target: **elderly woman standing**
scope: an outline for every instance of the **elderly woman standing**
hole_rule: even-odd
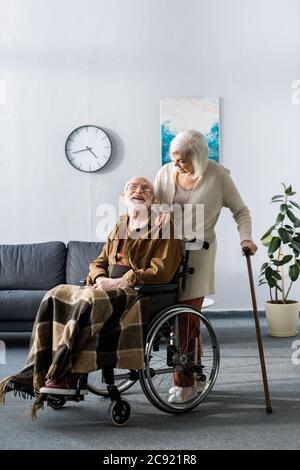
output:
[[[157,198],[160,204],[167,204],[171,206],[176,203],[183,208],[187,204],[204,204],[204,221],[194,221],[196,231],[209,243],[209,250],[191,250],[189,264],[195,268],[194,275],[188,275],[186,288],[182,295],[182,301],[199,309],[200,311],[205,296],[214,293],[215,287],[215,275],[214,270],[217,244],[216,240],[215,227],[222,208],[227,207],[231,210],[239,232],[242,247],[248,247],[252,255],[258,250],[252,239],[252,227],[250,213],[231,178],[229,170],[220,164],[208,159],[209,151],[206,139],[200,132],[191,130],[181,132],[172,140],[170,148],[171,163],[164,165],[157,174],[154,184]],[[181,402],[190,398],[197,387],[204,384],[195,384],[193,373],[187,370],[174,375],[174,386],[170,390],[169,402]],[[180,326],[182,336],[188,327],[188,320],[183,317]],[[192,349],[194,344],[189,344],[187,349]],[[195,331],[200,327],[195,325]]]

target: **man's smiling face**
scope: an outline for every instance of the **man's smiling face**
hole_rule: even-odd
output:
[[[128,208],[133,206],[137,208],[141,205],[148,207],[151,205],[154,200],[154,196],[153,187],[150,181],[145,178],[141,177],[134,177],[128,181],[125,187],[124,194],[123,193],[125,203]]]

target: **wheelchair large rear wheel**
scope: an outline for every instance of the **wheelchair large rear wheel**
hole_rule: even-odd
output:
[[[184,305],[176,305],[166,309],[156,316],[149,326],[146,342],[145,355],[145,368],[139,372],[141,385],[146,396],[155,407],[166,413],[177,414],[189,411],[199,405],[206,397],[214,385],[218,374],[220,358],[218,341],[214,330],[208,319],[195,308]],[[174,372],[177,376],[177,385],[191,386],[190,391],[192,392],[185,401],[178,403],[170,402],[170,390],[174,385]],[[188,384],[186,382],[188,376]]]
[[[122,393],[128,390],[138,379],[138,371],[131,371],[123,369],[114,369],[114,378],[115,384],[118,388],[119,392]],[[92,393],[99,396],[108,397],[107,386],[103,380],[102,376],[102,372],[103,371],[99,370],[88,374],[88,390]]]

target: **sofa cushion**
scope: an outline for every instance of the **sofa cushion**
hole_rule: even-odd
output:
[[[32,291],[26,290],[0,290],[0,317],[1,321],[33,321],[35,318],[40,304],[43,297],[47,291],[43,290],[36,290]]]
[[[59,284],[65,283],[66,245],[62,242],[48,242],[44,243],[11,245],[0,245],[0,289],[13,290],[19,289],[28,290],[48,290]]]
[[[101,252],[104,245],[104,242],[92,242],[74,241],[70,241],[67,246],[66,278],[66,284],[78,285],[80,282],[80,280],[86,278],[89,272],[89,264],[95,259],[96,259]]]

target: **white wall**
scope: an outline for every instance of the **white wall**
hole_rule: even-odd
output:
[[[116,203],[123,184],[132,174],[141,174],[153,178],[160,165],[159,98],[167,96],[192,96],[215,95],[222,97],[222,148],[221,163],[230,168],[235,182],[252,211],[256,241],[272,223],[274,211],[268,204],[271,196],[281,190],[281,181],[293,184],[300,191],[299,175],[300,141],[299,137],[300,107],[291,103],[291,82],[300,77],[300,4],[297,0],[86,0],[0,0],[0,80],[6,81],[6,104],[0,105],[0,243],[24,243],[51,240],[96,240],[96,208],[100,202]],[[241,309],[251,307],[245,261],[241,258],[237,231],[228,209],[224,210],[218,225],[218,244],[216,308]],[[112,162],[99,174],[84,174],[72,168],[64,156],[64,141],[72,129],[87,122],[104,127],[112,137],[115,150]],[[255,274],[265,257],[262,247],[253,261]],[[259,307],[267,294],[266,290],[258,290]],[[299,296],[299,284],[294,294]]]

